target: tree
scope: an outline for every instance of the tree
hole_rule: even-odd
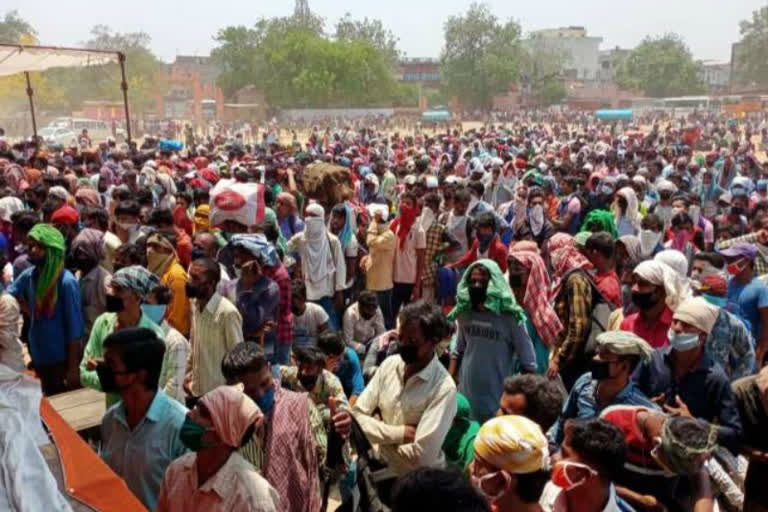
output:
[[[646,37],[627,57],[618,68],[616,74],[616,81],[622,88],[643,91],[647,96],[656,97],[676,96],[701,93],[705,88],[702,78],[701,65],[694,61],[691,53],[687,46],[677,34],[667,34],[660,37]]]
[[[566,95],[562,72],[570,56],[569,52],[557,44],[557,40],[551,40],[540,38],[529,38],[525,43],[524,51],[521,56],[522,77],[521,82],[527,93],[535,99],[536,104],[546,106],[559,103]]]
[[[27,43],[32,44],[36,37],[37,33],[30,23],[19,16],[17,10],[13,10],[6,13],[0,22],[0,42],[17,44],[20,43]]]
[[[252,27],[228,27],[219,31],[216,37],[219,46],[212,51],[212,57],[223,70],[218,82],[228,96],[248,84],[257,84],[264,90],[268,103],[279,107],[389,105],[398,100],[400,93],[395,84],[390,56],[367,37],[359,37],[348,31],[344,37],[331,40],[318,31],[315,23],[298,22],[292,18],[261,19]]]
[[[761,86],[768,86],[768,60],[766,56],[768,52],[768,7],[762,7],[752,13],[752,19],[740,22],[740,30],[742,38],[738,53],[734,56],[737,73],[735,78],[741,82],[750,83]]]
[[[520,45],[520,26],[512,20],[502,23],[490,11],[486,4],[473,3],[464,16],[453,16],[449,18],[444,27],[445,44],[441,55],[441,75],[444,87],[449,94],[460,98],[463,105],[484,110],[490,110],[494,95],[507,91],[519,75]]]
[[[350,13],[346,13],[344,17],[339,20],[336,26],[335,39],[341,41],[353,41],[360,40],[368,42],[376,48],[388,55],[394,65],[400,56],[397,46],[398,40],[390,30],[385,28],[383,24],[380,20],[369,20],[367,17],[362,20],[353,20]]]

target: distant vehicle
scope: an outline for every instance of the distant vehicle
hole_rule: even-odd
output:
[[[60,145],[68,147],[77,146],[77,133],[70,129],[64,126],[50,126],[40,130],[37,135],[42,138],[47,145]]]
[[[87,129],[90,138],[94,144],[105,142],[107,138],[113,136],[110,124],[105,121],[83,118],[61,117],[53,120],[48,127],[67,128],[74,132],[79,136],[83,129]]]
[[[607,121],[616,120],[631,120],[633,115],[632,109],[605,109],[601,110],[596,110],[595,115],[598,119]]]
[[[433,123],[450,122],[452,118],[451,112],[446,110],[433,110],[429,111],[425,111],[422,115],[422,122],[427,123]]]

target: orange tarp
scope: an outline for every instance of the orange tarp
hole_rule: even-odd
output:
[[[64,485],[69,495],[101,512],[146,512],[146,508],[130,491],[123,480],[118,477],[56,411],[47,399],[42,398],[40,408],[41,418],[50,431],[59,454],[64,477]]]

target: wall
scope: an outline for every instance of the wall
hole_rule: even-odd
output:
[[[349,108],[347,109],[287,109],[282,111],[281,118],[288,120],[319,120],[328,117],[336,117],[348,119],[370,116],[379,116],[390,117],[394,115],[394,108],[361,108],[359,109]]]

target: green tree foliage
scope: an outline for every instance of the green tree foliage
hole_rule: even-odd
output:
[[[441,76],[444,87],[450,95],[458,97],[464,106],[486,110],[491,109],[493,97],[497,94],[507,91],[511,84],[519,77],[520,45],[520,26],[512,20],[502,23],[490,11],[486,4],[473,3],[464,15],[450,17],[444,26],[445,44],[441,56]]]
[[[37,34],[36,30],[25,20],[19,16],[17,10],[13,10],[5,13],[4,17],[0,21],[0,42],[5,43],[31,43],[30,39],[34,40]]]
[[[398,40],[390,30],[386,29],[380,20],[369,20],[367,17],[362,20],[353,20],[350,13],[346,13],[344,17],[339,20],[336,26],[335,39],[341,41],[355,41],[360,40],[369,42],[376,48],[385,53],[390,59],[394,66],[400,56],[397,46]]]
[[[532,96],[538,105],[547,106],[559,103],[566,96],[566,90],[563,81],[562,72],[570,56],[566,50],[556,44],[556,40],[551,40],[539,38],[530,38],[525,43],[525,50],[521,56],[521,65],[522,71],[521,83],[525,91]]]
[[[342,37],[331,39],[323,35],[316,22],[293,18],[260,19],[252,28],[240,26],[221,29],[215,38],[219,45],[212,52],[212,58],[223,70],[218,82],[227,96],[248,84],[256,84],[264,89],[268,102],[273,105],[282,107],[388,105],[397,100],[400,92],[393,76],[391,55],[378,44],[378,36],[387,31],[377,31],[375,22],[366,21],[358,25],[348,20],[344,24]],[[379,41],[386,43],[386,38]]]
[[[647,96],[656,97],[677,96],[701,93],[705,89],[701,73],[701,65],[693,60],[692,54],[687,46],[677,34],[667,34],[660,37],[646,37],[627,57],[618,68],[616,74],[616,82],[625,89],[643,91]]]
[[[768,85],[768,39],[768,7],[762,7],[752,13],[752,18],[741,22],[740,27],[742,42],[736,59],[737,79],[742,82],[763,86]]]

